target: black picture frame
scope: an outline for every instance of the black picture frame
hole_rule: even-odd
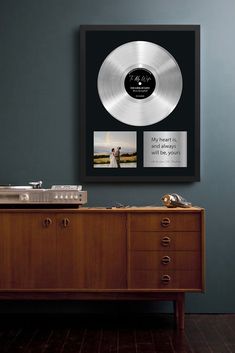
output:
[[[80,181],[85,182],[191,182],[200,181],[200,25],[81,25],[80,30]],[[104,107],[98,94],[97,83],[98,72],[107,55],[120,45],[139,40],[153,42],[164,48],[173,55],[180,67],[183,79],[183,85],[181,97],[177,106],[165,119],[149,126],[133,126],[124,124],[113,117]],[[186,133],[186,161],[184,167],[154,167],[144,166],[144,138],[147,131],[152,131],[155,136],[161,136],[162,132],[173,132]],[[117,132],[116,136],[124,131],[126,138],[130,136],[136,146],[137,162],[132,165],[136,167],[126,168],[96,168],[94,161],[95,139],[102,136],[102,132],[112,133]]]

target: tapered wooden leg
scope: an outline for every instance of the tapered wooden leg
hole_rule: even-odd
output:
[[[184,330],[184,313],[185,301],[185,297],[184,293],[178,293],[177,295],[177,299],[178,300],[174,301],[174,314],[177,326],[180,330]]]

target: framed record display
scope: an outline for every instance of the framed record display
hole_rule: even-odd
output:
[[[80,82],[81,154],[80,175],[83,182],[191,182],[200,180],[200,26],[196,25],[85,25],[80,27]]]

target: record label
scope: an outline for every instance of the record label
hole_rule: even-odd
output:
[[[154,92],[156,85],[156,81],[154,76],[149,70],[142,68],[138,68],[131,70],[127,75],[124,82],[125,88],[128,94],[132,97],[136,99],[144,99],[148,97]]]

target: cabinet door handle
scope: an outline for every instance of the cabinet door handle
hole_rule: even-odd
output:
[[[168,227],[169,226],[171,221],[170,220],[170,219],[166,217],[167,218],[163,218],[161,221],[161,225],[164,227]]]
[[[70,222],[71,221],[67,218],[65,218],[62,220],[62,224],[64,228],[68,227],[68,226]]]
[[[48,228],[52,223],[52,220],[49,218],[45,218],[43,221],[43,226]]]
[[[163,275],[161,278],[161,282],[164,284],[168,284],[171,280],[171,277],[168,275]]]
[[[170,237],[166,236],[162,238],[161,241],[162,246],[166,247],[170,245],[171,239]]]
[[[164,264],[165,265],[170,263],[171,262],[171,258],[168,256],[164,256],[164,258],[163,256],[161,260],[162,264]]]

